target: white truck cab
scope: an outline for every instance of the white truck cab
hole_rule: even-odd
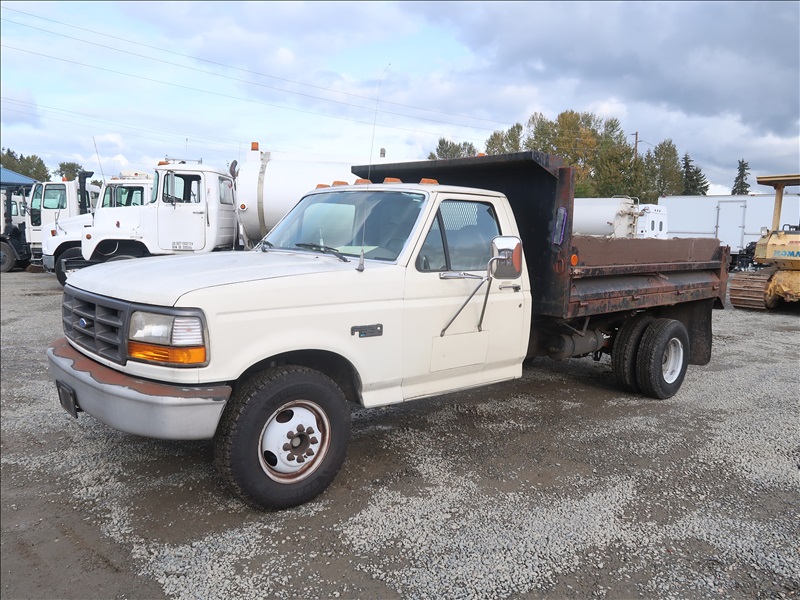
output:
[[[141,193],[124,197],[124,205],[117,200],[97,211],[93,225],[85,230],[81,245],[83,259],[94,262],[157,255],[202,252],[231,248],[236,238],[236,216],[233,191],[233,177],[224,171],[201,163],[193,164],[168,159],[157,164],[154,179],[142,185]]]
[[[527,346],[531,310],[528,280],[517,238],[517,229],[507,202],[501,193],[435,185],[380,184],[330,187],[309,193],[252,251],[108,263],[74,273],[65,288],[64,315],[66,338],[48,353],[64,406],[76,415],[79,408],[114,427],[138,435],[174,439],[218,438],[226,476],[265,506],[288,506],[318,495],[339,468],[349,434],[349,411],[345,397],[364,406],[378,406],[520,377]],[[204,201],[193,202],[197,179],[168,183],[168,169],[159,169],[159,194],[174,197],[175,208],[161,200],[161,211],[203,207]],[[490,288],[487,272],[493,239],[504,241],[495,251],[517,261],[503,285]],[[296,434],[285,452],[288,428]],[[249,489],[250,484],[269,487],[267,492]],[[267,395],[254,403],[252,393]]]
[[[29,206],[26,217],[28,242],[30,242],[33,263],[42,260],[42,241],[45,234],[50,235],[51,230],[56,229],[56,221],[90,213],[95,207],[100,194],[100,186],[85,181],[94,174],[90,172],[80,172],[78,180],[69,181],[65,180],[35,183],[31,191]]]
[[[143,206],[152,196],[153,175],[137,172],[112,178],[102,186],[99,200],[93,212],[57,220],[42,237],[42,262],[46,271],[55,273],[62,286],[67,278],[74,270],[66,267],[66,262],[82,258],[81,244],[85,237],[94,227],[100,230],[109,229],[118,235],[118,230],[138,220],[137,207]]]

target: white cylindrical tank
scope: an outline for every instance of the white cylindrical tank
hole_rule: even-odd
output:
[[[632,198],[625,196],[624,197],[602,198],[574,198],[573,233],[579,235],[598,235],[612,237],[633,237],[636,230],[636,217],[638,210]]]
[[[312,190],[320,183],[330,183],[335,179],[354,181],[354,177],[348,174],[349,169],[340,164],[315,162],[311,160],[273,160],[270,152],[260,151],[258,142],[253,142],[243,164],[239,166],[236,175],[236,207],[246,246],[250,247],[264,237],[302,198],[304,194]]]

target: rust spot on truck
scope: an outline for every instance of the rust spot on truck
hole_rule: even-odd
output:
[[[163,384],[131,376],[107,367],[76,351],[69,343],[66,338],[61,338],[51,344],[50,348],[54,356],[72,361],[73,370],[87,373],[96,381],[101,384],[128,388],[146,396],[194,399],[207,399],[217,401],[227,401],[233,389],[229,385],[210,386],[206,387],[198,386],[187,386],[179,384]]]

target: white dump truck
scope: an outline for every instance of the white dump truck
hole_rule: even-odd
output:
[[[690,364],[706,364],[711,360],[712,308],[726,297],[728,253],[716,240],[671,240],[572,235],[574,172],[556,157],[532,151],[513,154],[353,167],[352,172],[384,183],[360,179],[353,185],[331,185],[308,193],[252,250],[109,263],[74,273],[66,284],[61,308],[65,335],[46,351],[61,406],[76,419],[82,411],[116,429],[133,434],[166,439],[214,439],[216,465],[233,492],[257,506],[274,510],[306,502],[326,490],[344,462],[350,437],[350,403],[371,408],[520,378],[526,357],[546,356],[554,359],[611,354],[611,370],[621,389],[663,399],[678,393]]]

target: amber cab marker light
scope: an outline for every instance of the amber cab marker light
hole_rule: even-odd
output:
[[[384,183],[402,183],[401,179],[393,177],[387,177],[384,179]]]
[[[251,151],[258,151],[259,149],[259,143],[257,142],[251,142]]]
[[[355,185],[371,184],[372,183],[371,180],[362,178],[359,178],[355,180]]]
[[[316,189],[320,189],[332,187],[330,185],[322,183],[320,183],[316,185]]]
[[[337,180],[332,183],[333,186],[346,186],[349,184],[345,181],[343,181]]]
[[[572,266],[576,266],[578,263],[578,259],[579,261],[577,254],[572,254],[570,259],[570,263]]]
[[[438,180],[434,179],[427,178],[423,178],[420,180],[420,184],[431,184],[435,185],[439,183]]]

